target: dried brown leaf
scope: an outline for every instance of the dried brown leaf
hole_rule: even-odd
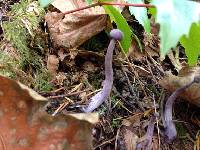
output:
[[[62,48],[61,47],[58,51],[59,60],[63,61],[67,55],[67,54],[64,53],[64,49]]]
[[[44,111],[40,109],[43,102],[39,101],[35,101],[33,97],[30,96],[27,90],[22,89],[18,83],[14,81],[4,77],[0,76],[0,127],[1,125],[0,132],[1,141],[0,148],[2,150],[13,150],[11,149],[20,150],[57,150],[61,150],[65,149],[70,150],[87,149],[91,149],[91,140],[92,142],[91,133],[91,124],[88,122],[75,119],[74,116],[63,116],[53,117],[49,115]],[[76,117],[83,120],[87,120],[91,122],[97,122],[97,115],[87,116],[91,119],[86,118],[86,116],[80,114]]]
[[[140,126],[140,120],[142,116],[142,114],[136,114],[134,115],[129,117],[125,119],[123,119],[122,124],[122,125],[127,126],[137,127]]]
[[[47,21],[50,33],[52,38],[55,45],[55,46],[69,48],[69,49],[74,48],[76,48],[82,44],[93,36],[100,32],[106,27],[107,15],[103,14],[87,14],[79,12],[68,14],[64,17],[64,15],[60,13],[56,13],[55,12],[51,13],[47,13],[45,17],[46,22]]]
[[[23,84],[22,84],[19,82],[17,82],[21,89],[23,89],[23,90],[28,92],[28,93],[34,100],[41,101],[47,101],[47,98],[44,97],[40,95],[36,92]]]
[[[122,124],[121,133],[122,133],[125,144],[127,150],[135,150],[137,145],[137,143],[139,139],[139,137],[137,135],[137,129],[141,124],[140,120],[142,116],[142,114],[138,113],[140,114],[136,114],[125,119],[123,119]]]
[[[127,150],[135,150],[137,145],[137,142],[139,138],[138,137],[134,132],[128,129],[125,128],[121,130],[123,130],[123,135],[126,147]]]

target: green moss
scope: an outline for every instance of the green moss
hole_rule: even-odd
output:
[[[100,115],[104,115],[106,113],[107,109],[107,107],[103,105],[102,104],[98,110],[98,114]]]
[[[19,62],[22,68],[28,64],[34,66],[41,67],[40,56],[29,48],[29,43],[31,40],[36,34],[37,30],[39,26],[39,23],[42,19],[44,14],[44,10],[41,9],[36,2],[33,2],[29,0],[22,0],[21,3],[18,3],[12,6],[11,11],[9,15],[10,16],[10,20],[5,22],[3,22],[4,36],[6,40],[10,41],[20,54],[21,56],[21,60],[20,58]],[[39,12],[38,16],[35,11],[27,11],[32,7],[37,10]]]
[[[113,128],[118,128],[120,126],[121,122],[119,119],[113,119],[111,125]]]
[[[40,72],[36,73],[35,84],[35,88],[36,90],[45,91],[49,91],[53,89],[53,87],[50,83],[51,78],[49,73],[46,71],[42,71],[44,72]]]
[[[30,86],[37,90],[44,90],[46,91],[52,88],[49,83],[50,77],[47,73],[46,69],[43,63],[43,57],[40,55],[45,53],[42,51],[45,44],[42,38],[38,36],[41,31],[39,24],[44,17],[45,11],[39,6],[38,1],[28,0],[21,0],[20,2],[13,5],[10,12],[8,14],[10,20],[3,22],[4,38],[5,40],[9,41],[16,50],[19,55],[19,60],[13,61],[10,57],[9,60],[14,64],[6,63],[10,61],[1,58],[1,61],[4,67],[0,72],[2,75],[14,78],[16,72],[13,70],[21,70],[26,73],[33,78],[33,83],[30,84]],[[0,57],[4,57],[3,54],[0,54]],[[21,78],[17,80],[23,81]],[[36,40],[40,38],[40,41]],[[13,66],[16,69],[12,69]],[[32,46],[36,45],[35,47],[34,47]],[[36,46],[37,50],[35,48]]]
[[[0,75],[5,76],[12,78],[16,77],[15,76],[15,75],[14,71],[13,71],[16,66],[16,65],[15,61],[14,63],[10,56],[5,53],[6,52],[1,52],[0,55]]]

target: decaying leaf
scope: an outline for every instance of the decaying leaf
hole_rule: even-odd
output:
[[[58,54],[59,60],[63,61],[67,55],[67,54],[64,53],[64,49],[62,48],[58,50]]]
[[[171,73],[167,73],[166,77],[159,82],[162,87],[170,91],[170,92],[174,92],[176,89],[181,87],[191,82],[195,76],[200,76],[200,69],[199,67],[195,67],[187,68],[189,67],[185,67],[181,69],[178,76],[172,75]],[[194,84],[189,88],[187,89],[179,96],[185,99],[191,103],[192,103],[200,107],[200,91],[199,93],[200,88],[200,84]]]
[[[49,55],[48,57],[47,64],[47,68],[50,74],[54,77],[55,77],[58,69],[59,61],[59,60],[56,55]]]
[[[47,21],[50,33],[52,38],[55,45],[55,46],[69,48],[76,48],[82,44],[93,36],[102,31],[106,26],[107,16],[104,14],[85,14],[78,12],[70,14],[64,15],[60,13],[53,12],[51,13],[47,13],[45,17],[46,22]]]
[[[16,82],[7,78],[0,76],[0,127],[1,125],[0,132],[1,139],[0,150],[6,150],[4,149],[11,150],[13,149],[18,150],[61,150],[65,149],[70,150],[87,149],[91,149],[91,129],[92,125],[88,122],[83,120],[86,120],[84,115],[72,116],[61,116],[53,117],[47,114],[42,108],[44,102],[40,101],[35,101],[34,97],[30,96],[28,90],[24,89]],[[88,121],[92,122],[97,121],[97,116],[95,113],[94,115],[90,114]],[[77,117],[82,120],[83,121],[74,118]]]
[[[121,128],[121,133],[123,137],[125,144],[127,150],[135,150],[137,145],[137,143],[139,139],[138,135],[137,134],[137,129],[140,125],[140,120],[142,116],[142,114],[136,114],[132,116],[131,116],[128,118],[123,120],[122,123],[123,126]]]
[[[17,82],[20,87],[22,90],[26,90],[31,97],[35,99],[33,100],[43,101],[47,101],[47,98],[44,97],[38,94],[36,94],[38,93],[33,90],[29,88],[23,84],[22,84],[19,82]]]
[[[125,128],[124,126],[123,129],[123,134],[125,143],[127,150],[135,150],[137,145],[137,141],[139,138],[138,137],[134,132],[130,130]]]
[[[87,62],[84,62],[83,67],[84,70],[88,72],[92,72],[91,73],[97,70],[97,69],[93,63],[89,61],[85,61]]]

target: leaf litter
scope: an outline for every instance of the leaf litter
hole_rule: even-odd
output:
[[[158,83],[164,81],[165,85],[163,87],[172,92],[178,87],[185,84],[181,77],[173,75],[166,79],[166,71],[168,70],[174,73],[174,65],[167,59],[161,62],[157,51],[159,47],[159,40],[156,36],[156,32],[153,40],[143,39],[144,50],[146,54],[140,59],[138,55],[134,56],[129,56],[129,59],[120,54],[119,46],[116,48],[113,61],[114,71],[114,83],[111,94],[109,99],[96,110],[100,116],[99,122],[96,114],[82,114],[82,108],[88,103],[90,98],[97,93],[104,79],[104,69],[103,65],[106,46],[97,52],[95,49],[84,50],[84,43],[91,39],[94,35],[99,36],[106,27],[105,22],[108,18],[104,18],[104,23],[100,25],[101,28],[97,30],[95,24],[101,22],[98,17],[90,21],[94,24],[86,28],[73,37],[69,36],[72,34],[66,32],[67,26],[70,22],[72,26],[73,22],[69,20],[63,15],[57,12],[49,12],[47,21],[54,52],[46,54],[48,67],[53,78],[50,82],[55,89],[49,92],[37,91],[42,95],[48,99],[48,103],[39,101],[35,101],[32,97],[28,100],[23,100],[21,95],[20,100],[7,96],[8,101],[4,102],[4,96],[1,100],[1,109],[11,105],[13,109],[3,117],[3,123],[8,125],[15,121],[15,125],[23,125],[15,127],[21,130],[23,126],[27,131],[13,133],[12,126],[3,126],[1,133],[2,146],[12,146],[12,144],[26,148],[30,146],[30,143],[34,143],[32,149],[41,148],[40,141],[54,149],[67,149],[67,146],[74,149],[84,146],[93,147],[93,149],[135,149],[138,145],[144,141],[147,134],[148,126],[151,125],[151,119],[156,112],[162,112],[162,101],[168,97]],[[179,149],[181,144],[186,149],[198,148],[199,142],[199,135],[196,126],[200,126],[198,108],[186,102],[180,101],[175,103],[174,112],[175,124],[184,126],[188,133],[182,137],[178,137],[173,143],[173,145],[166,143],[163,134],[163,128],[162,123],[158,117],[154,122],[154,130],[152,138],[152,142],[149,143],[153,149]],[[11,133],[19,135],[12,142],[7,144],[9,140],[5,140],[4,129],[9,136]],[[188,100],[187,91],[182,96],[187,100],[198,105],[199,100],[195,96]],[[185,110],[178,108],[178,105],[189,105]],[[4,118],[11,118],[10,113],[15,115],[20,114],[17,117],[9,120]],[[13,86],[8,86],[1,89],[3,93]],[[187,75],[183,73],[183,78],[190,78],[194,73]],[[33,136],[42,138],[42,141],[33,140]],[[143,38],[143,31],[138,28],[137,31]],[[91,35],[82,35],[90,29]],[[16,82],[9,80],[13,84],[20,89]],[[184,110],[195,112],[187,115]],[[83,20],[87,27],[87,16]],[[42,112],[38,105],[47,110]],[[47,141],[44,135],[51,135]],[[33,119],[27,122],[26,117]],[[144,149],[150,148],[142,144]],[[84,121],[76,120],[75,118],[83,119]],[[37,127],[31,124],[32,122],[37,124]],[[80,16],[75,13],[72,17]],[[41,129],[47,128],[46,133]],[[66,124],[70,125],[66,127],[61,125]],[[8,81],[6,78],[0,81]],[[55,132],[53,128],[59,128]],[[13,136],[7,138],[13,140]],[[11,91],[16,92],[14,87]],[[1,83],[3,87],[7,84]],[[94,124],[93,129],[90,123]],[[73,26],[69,31],[73,31]],[[18,121],[20,116],[22,121]],[[28,134],[31,130],[32,135]],[[190,68],[185,71],[189,72]],[[22,90],[23,96],[25,91]],[[52,61],[49,57],[53,57]],[[136,24],[131,23],[132,26]],[[85,36],[83,38],[78,36]],[[187,120],[185,116],[188,115]],[[79,27],[74,30],[80,29]],[[77,23],[82,20],[78,20]],[[91,132],[93,137],[91,138]],[[181,122],[186,122],[187,124]]]

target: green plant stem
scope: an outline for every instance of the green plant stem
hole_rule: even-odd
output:
[[[121,3],[107,2],[96,2],[98,3],[91,4],[91,5],[79,8],[69,11],[64,12],[64,14],[68,14],[79,11],[93,7],[98,6],[107,5],[111,5],[126,6],[141,7],[146,7],[147,8],[152,7],[156,7],[154,5],[146,4],[135,4],[125,3]]]

